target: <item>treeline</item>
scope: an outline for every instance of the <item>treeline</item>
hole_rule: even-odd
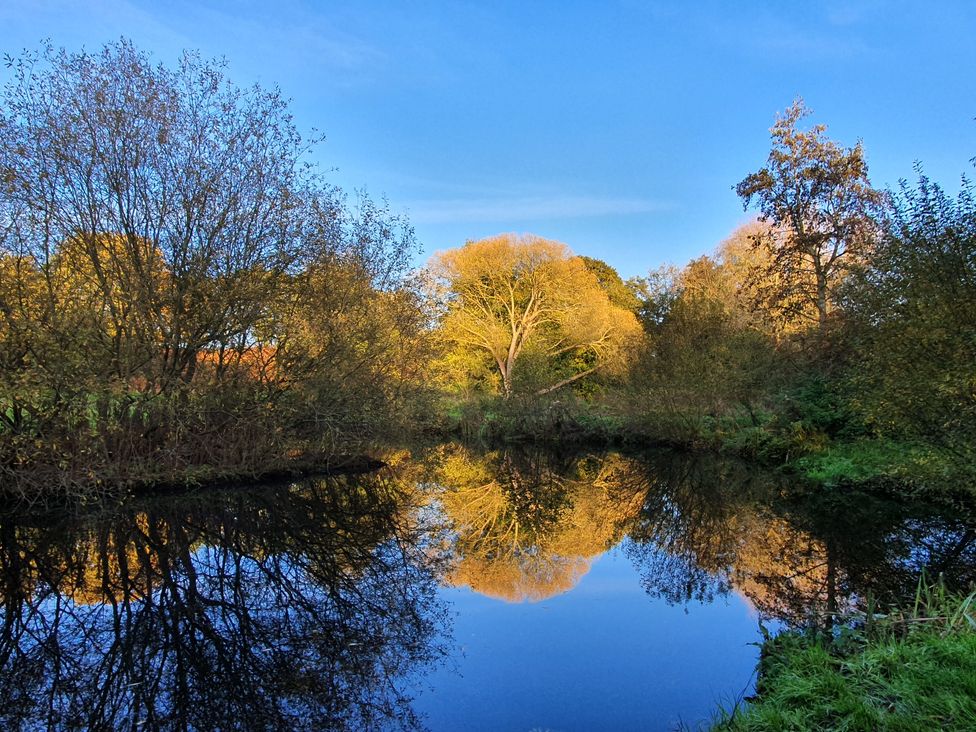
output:
[[[802,126],[809,112],[799,100],[771,128],[771,151],[765,166],[734,187],[746,206],[757,208],[757,220],[740,228],[713,253],[680,267],[666,267],[626,283],[604,262],[546,250],[533,238],[503,237],[515,254],[504,263],[486,254],[489,242],[474,242],[437,260],[445,294],[439,334],[448,354],[439,367],[456,429],[491,436],[560,439],[570,437],[669,442],[717,446],[774,462],[792,462],[821,479],[861,479],[884,474],[971,483],[976,430],[976,224],[972,183],[964,177],[961,192],[952,197],[918,171],[917,182],[882,192],[871,186],[862,147],[844,148],[828,138],[824,125]],[[528,353],[522,377],[503,360],[524,351]],[[582,273],[574,281],[552,273],[555,260]],[[467,261],[474,273],[443,269],[445,258]],[[568,302],[567,312],[546,311],[541,303]],[[570,385],[553,393],[539,386],[548,382]],[[588,339],[576,337],[582,326],[592,326]],[[596,308],[607,314],[601,321],[586,313]]]
[[[0,483],[3,493],[25,497],[263,472],[347,456],[384,437],[420,428],[506,439],[653,441],[714,445],[772,461],[794,461],[820,477],[856,477],[899,469],[952,480],[972,477],[976,415],[976,210],[970,181],[953,197],[923,176],[891,193],[872,187],[861,145],[847,149],[829,139],[823,125],[803,126],[808,110],[797,101],[774,124],[767,163],[734,187],[758,219],[733,234],[713,255],[625,282],[611,266],[539,237],[502,235],[437,254],[420,273],[410,270],[417,247],[409,222],[362,194],[351,202],[307,161],[318,139],[303,140],[279,91],[233,86],[221,65],[188,53],[171,70],[122,41],[93,54],[47,49],[12,60],[0,110]]]
[[[13,62],[0,109],[0,482],[5,493],[29,497],[58,490],[91,490],[164,480],[194,480],[227,473],[255,474],[300,458],[332,459],[395,427],[422,359],[424,318],[416,288],[409,286],[408,269],[416,244],[408,223],[362,194],[351,203],[306,162],[314,141],[303,141],[278,90],[236,87],[225,78],[223,66],[186,53],[174,70],[156,64],[124,40],[92,55],[46,49]]]
[[[898,191],[879,192],[870,187],[860,147],[845,149],[826,139],[823,126],[797,130],[804,111],[798,103],[773,128],[773,147],[767,166],[736,187],[746,202],[759,203],[760,220],[737,231],[713,256],[695,260],[679,271],[660,273],[644,282],[643,321],[648,337],[638,376],[631,384],[632,418],[656,433],[717,442],[748,453],[779,460],[808,454],[800,463],[822,478],[858,478],[886,472],[971,479],[976,433],[976,217],[971,181],[963,179],[961,192],[952,197],[920,173],[915,184],[903,183]]]

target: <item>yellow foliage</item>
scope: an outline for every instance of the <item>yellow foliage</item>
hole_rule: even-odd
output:
[[[730,306],[734,303],[739,313],[750,313],[752,324],[774,334],[785,335],[796,333],[806,329],[818,321],[816,304],[801,294],[816,287],[816,275],[812,270],[801,268],[787,273],[777,267],[773,253],[778,241],[788,234],[782,228],[758,221],[753,221],[737,228],[716,250],[715,259],[722,271],[722,297]]]
[[[571,478],[538,461],[518,461],[498,451],[478,455],[460,446],[442,447],[431,482],[439,487],[436,495],[454,532],[453,561],[445,579],[453,585],[465,585],[482,594],[511,602],[538,601],[569,590],[586,574],[593,559],[620,541],[628,524],[639,512],[647,484],[635,479],[627,459],[614,454],[601,458],[595,475],[580,475],[578,462]]]
[[[52,261],[51,272],[54,289],[62,297],[66,308],[82,311],[102,324],[107,334],[112,338],[141,329],[152,330],[156,320],[166,316],[162,309],[162,293],[170,274],[161,252],[152,242],[115,233],[76,235],[64,241]]]
[[[439,334],[454,352],[482,351],[488,355],[499,376],[504,395],[512,394],[514,366],[522,354],[529,351],[548,360],[552,374],[542,392],[570,383],[599,369],[609,369],[622,363],[632,341],[641,335],[635,315],[612,304],[596,277],[564,244],[529,235],[521,236],[506,234],[467,244],[463,247],[436,254],[429,266],[440,284],[444,308]],[[589,358],[589,362],[568,375],[555,369],[558,358],[572,355]],[[458,358],[451,359],[452,366],[471,365]]]

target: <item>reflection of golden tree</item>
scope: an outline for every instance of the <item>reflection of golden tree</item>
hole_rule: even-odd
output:
[[[795,526],[783,518],[754,515],[752,521],[741,522],[746,533],[738,549],[731,575],[732,584],[764,615],[799,622],[818,616],[837,612],[838,569],[827,544]]]
[[[464,556],[447,576],[447,581],[456,586],[466,585],[479,594],[509,602],[537,602],[566,592],[573,588],[589,570],[591,558],[533,554],[522,552],[514,552],[505,556],[480,556],[476,554]]]
[[[544,456],[512,456],[495,451],[479,455],[457,445],[441,449],[432,481],[440,487],[437,496],[453,528],[455,560],[446,580],[455,585],[466,585],[483,594],[508,601],[538,601],[571,589],[588,570],[592,559],[620,540],[627,522],[635,516],[641,505],[644,484],[628,484],[622,479],[631,476],[626,459],[616,455],[575,461],[558,469]]]
[[[106,602],[119,602],[126,598],[148,596],[159,583],[160,573],[158,552],[151,551],[147,543],[151,535],[166,537],[165,527],[151,527],[146,513],[138,513],[131,527],[132,532],[128,535],[120,535],[113,531],[92,532],[80,537],[74,549],[76,554],[72,562],[72,569],[64,574],[59,590],[81,604],[88,605]]]

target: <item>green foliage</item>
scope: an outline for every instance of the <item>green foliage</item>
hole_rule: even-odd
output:
[[[799,460],[797,467],[811,478],[830,483],[896,476],[937,486],[972,485],[976,474],[976,390],[976,195],[968,179],[954,199],[922,175],[914,187],[903,184],[899,195],[882,196],[870,187],[861,146],[845,149],[826,138],[824,125],[798,129],[808,111],[798,100],[772,128],[773,147],[765,168],[746,177],[736,188],[747,204],[758,203],[761,223],[741,227],[711,256],[694,260],[680,270],[664,268],[632,284],[642,303],[638,313],[649,338],[628,384],[613,403],[630,429],[647,437],[717,447],[775,463]]]
[[[338,452],[408,424],[493,439],[667,441],[728,450],[769,462],[790,463],[823,483],[891,476],[973,483],[976,471],[976,193],[968,180],[954,199],[923,177],[886,201],[870,187],[862,147],[844,148],[826,138],[824,125],[798,128],[808,111],[798,100],[775,122],[767,164],[735,187],[747,205],[757,204],[761,220],[740,227],[711,255],[624,283],[612,266],[540,237],[501,235],[438,254],[420,276],[407,273],[416,243],[409,223],[363,195],[352,205],[305,163],[307,149],[278,91],[237,88],[225,78],[223,65],[188,53],[170,70],[123,41],[92,54],[45,49],[10,63],[12,78],[0,94],[0,473],[4,486],[99,486],[226,470],[256,471],[289,455]]]
[[[489,443],[514,442],[528,442],[552,444],[609,444],[624,440],[628,430],[626,423],[600,403],[578,397],[571,389],[557,394],[518,394],[506,399],[498,395],[483,395],[449,400],[443,412],[446,416],[441,425],[444,431],[469,439],[473,438]]]
[[[641,304],[635,291],[624,282],[617,271],[604,261],[586,256],[578,256],[588,270],[596,276],[600,287],[607,295],[611,302],[618,308],[636,313]]]
[[[805,455],[796,460],[796,468],[810,478],[819,482],[830,485],[846,482],[859,482],[879,478],[895,478],[905,480],[922,481],[930,485],[941,483],[940,477],[946,473],[950,466],[948,457],[930,445],[916,442],[894,441],[883,439],[860,439],[848,442],[835,442],[820,451]]]
[[[790,422],[797,422],[808,432],[818,432],[830,436],[845,436],[853,429],[851,424],[852,418],[846,403],[834,385],[818,374],[810,374],[786,392],[783,399],[785,415]]]
[[[725,251],[713,257],[702,257],[678,272],[659,272],[643,283],[643,323],[648,335],[646,346],[632,373],[632,382],[618,403],[623,416],[636,430],[669,440],[721,444],[740,421],[746,430],[757,428],[763,420],[776,386],[782,380],[783,364],[770,333],[765,331],[761,318],[757,319],[739,261]],[[749,451],[760,451],[756,444]]]
[[[893,202],[885,232],[870,260],[856,272],[846,291],[846,306],[851,316],[851,329],[857,357],[849,379],[857,394],[856,407],[880,433],[894,437],[932,442],[953,457],[959,471],[973,477],[971,467],[976,459],[976,382],[972,365],[976,362],[976,207],[973,184],[966,179],[959,195],[953,199],[922,175],[914,188],[904,184]]]

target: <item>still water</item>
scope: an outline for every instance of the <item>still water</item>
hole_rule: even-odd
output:
[[[960,586],[976,578],[976,536],[970,514],[960,507],[914,505],[843,491],[803,490],[740,463],[678,453],[561,455],[535,451],[488,451],[448,444],[388,456],[390,466],[372,474],[314,479],[291,484],[138,498],[116,505],[7,514],[0,519],[0,725],[3,729],[510,730],[661,730],[705,725],[719,704],[729,707],[751,691],[761,631],[800,625],[827,626],[871,597],[883,602],[912,595],[922,569]]]

